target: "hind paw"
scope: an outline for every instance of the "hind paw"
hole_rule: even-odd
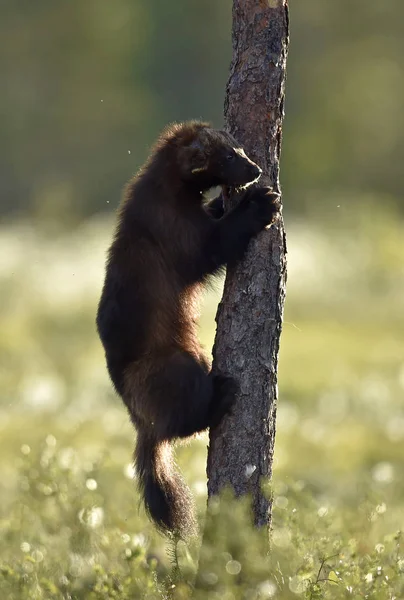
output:
[[[218,400],[227,396],[236,396],[239,390],[239,386],[237,382],[234,378],[228,376],[217,374],[216,373],[213,377],[214,397]]]
[[[239,387],[236,381],[231,377],[220,375],[215,375],[213,378],[214,393],[211,405],[211,410],[210,427],[216,427],[221,421],[225,415],[232,413],[232,410],[235,403]]]

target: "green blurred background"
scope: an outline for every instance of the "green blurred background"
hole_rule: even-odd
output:
[[[126,413],[111,390],[93,320],[102,282],[105,256],[122,187],[141,164],[160,129],[169,121],[203,117],[221,127],[223,98],[231,54],[231,0],[157,0],[91,0],[49,1],[7,0],[1,5],[0,32],[0,212],[0,431],[1,553],[29,573],[22,559],[36,548],[36,570],[49,568],[72,581],[83,571],[71,565],[96,544],[111,562],[114,544],[102,546],[101,536],[115,531],[143,536],[157,553],[162,544],[138,509],[130,468],[133,435]],[[374,521],[384,519],[380,535],[404,527],[402,507],[404,486],[404,241],[403,237],[404,185],[404,3],[397,0],[367,1],[290,0],[291,32],[281,175],[289,253],[288,289],[280,358],[278,428],[274,470],[275,498],[285,498],[295,483],[306,489],[322,514],[338,514],[349,536],[358,535],[356,520],[343,517],[363,503],[384,507],[369,524],[363,541],[375,545]],[[187,481],[192,485],[202,515],[205,502],[206,435],[178,452]],[[221,289],[206,295],[201,323],[201,340],[210,351],[214,334],[214,316]],[[284,500],[276,504],[278,512],[286,508]],[[89,510],[91,519],[83,519],[83,509]]]

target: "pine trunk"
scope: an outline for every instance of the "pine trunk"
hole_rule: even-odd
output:
[[[214,370],[233,376],[240,382],[240,392],[233,416],[226,418],[218,428],[211,430],[207,469],[209,498],[229,484],[238,496],[249,492],[252,496],[255,522],[257,526],[269,525],[271,520],[271,499],[262,493],[262,478],[271,478],[276,423],[278,351],[282,324],[286,277],[286,246],[283,222],[281,218],[278,223],[262,233],[251,245],[244,261],[227,272],[223,297],[217,313],[217,331],[214,349]],[[233,58],[226,92],[225,107],[225,127],[240,143],[252,159],[263,168],[264,173],[259,185],[268,185],[279,192],[279,165],[281,145],[286,65],[289,37],[288,0],[233,0]]]

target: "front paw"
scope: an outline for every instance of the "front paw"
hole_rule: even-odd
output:
[[[248,203],[248,208],[263,227],[273,224],[279,216],[281,211],[281,206],[280,195],[268,187],[263,187],[259,188],[254,188],[249,191],[246,198],[242,200]]]

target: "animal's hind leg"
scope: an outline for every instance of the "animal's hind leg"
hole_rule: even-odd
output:
[[[193,355],[184,351],[178,350],[148,360],[142,364],[133,363],[127,372],[126,403],[133,406],[131,412],[133,421],[151,429],[157,440],[168,440],[176,438],[188,437],[209,427],[217,425],[225,414],[229,411],[235,399],[236,387],[235,382],[230,378],[211,374],[207,365],[203,360],[199,360]]]
[[[154,426],[159,439],[170,439],[180,437],[187,437],[205,429],[210,426],[210,408],[214,392],[214,387],[205,364],[189,353],[182,351],[176,351],[160,361],[157,369],[149,378],[147,384],[149,406],[155,413],[157,417]]]
[[[171,413],[167,412],[167,419],[164,424],[169,437],[189,437],[195,433],[218,425],[225,414],[229,413],[235,401],[238,389],[238,385],[233,378],[210,373],[207,365],[204,361],[199,362],[192,355],[185,353],[175,355],[171,360],[159,373],[157,381],[164,383],[166,394],[170,389],[170,395],[162,396],[167,402],[167,408],[172,408]],[[174,399],[174,404],[170,403]],[[176,378],[172,379],[173,374]],[[167,370],[169,375],[167,379]]]

